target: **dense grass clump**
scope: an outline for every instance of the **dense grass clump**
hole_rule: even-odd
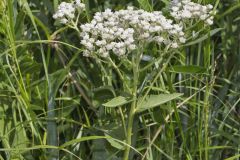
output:
[[[236,160],[240,158],[240,42],[240,0],[192,0],[192,6],[196,6],[194,14],[190,1],[150,0],[80,0],[66,1],[62,7],[58,7],[62,0],[0,0],[0,160],[73,160],[77,159],[88,160],[200,160]],[[115,24],[118,37],[110,38],[115,32],[109,34],[108,26],[112,29]],[[105,28],[103,35],[101,28],[90,25],[103,23]],[[156,31],[146,31],[146,23],[142,23],[145,17],[151,29]],[[184,3],[190,6],[189,12],[183,10]],[[181,2],[178,8],[171,8]],[[108,17],[114,19],[112,25]],[[66,5],[68,10],[62,11]],[[207,6],[205,11],[201,6]],[[94,40],[94,45],[88,43]],[[172,30],[166,28],[174,26]],[[127,14],[132,15],[126,19]],[[153,18],[148,21],[146,17]],[[125,15],[125,19],[120,16]],[[159,31],[162,26],[163,30]]]

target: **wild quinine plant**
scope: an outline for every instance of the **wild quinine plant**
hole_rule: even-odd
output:
[[[65,24],[69,23],[73,23],[73,18],[74,20],[76,16],[76,12],[78,12],[78,14],[79,14],[85,10],[85,4],[80,1],[81,0],[76,0],[75,2],[71,3],[62,2],[58,7],[58,8],[57,12],[53,15],[53,18],[60,21],[60,23]]]
[[[101,60],[111,65],[120,79],[119,80],[122,85],[119,90],[131,96],[128,97],[120,95],[102,105],[106,107],[115,107],[126,106],[125,113],[127,116],[127,122],[124,126],[126,145],[123,147],[124,151],[123,159],[126,160],[129,158],[130,149],[132,144],[132,129],[135,116],[140,117],[142,112],[177,98],[182,95],[177,93],[173,94],[165,94],[155,95],[151,94],[151,90],[159,76],[160,72],[163,72],[169,60],[183,48],[187,40],[191,39],[195,24],[202,23],[204,28],[213,24],[213,6],[209,4],[205,6],[200,4],[195,3],[188,0],[184,0],[178,3],[173,3],[169,9],[169,13],[164,13],[160,11],[154,11],[150,12],[130,6],[125,9],[114,11],[107,9],[105,11],[95,13],[92,20],[89,23],[79,22],[79,17],[85,13],[85,4],[79,0],[70,3],[62,2],[59,6],[57,11],[52,17],[59,22],[76,30],[81,39],[79,45],[83,50],[83,55],[89,58],[93,58],[97,61]],[[156,71],[151,74],[150,78],[140,78],[147,77],[146,72],[150,68]],[[126,68],[131,71],[131,76],[122,69],[123,64],[127,64]],[[147,61],[147,64],[142,62]]]

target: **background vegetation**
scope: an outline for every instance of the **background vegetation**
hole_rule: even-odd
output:
[[[59,0],[0,0],[0,160],[40,160],[51,159],[72,160],[76,159],[91,160],[117,160],[122,158],[124,141],[124,121],[128,108],[118,108],[110,109],[101,105],[119,94],[119,78],[113,69],[108,65],[83,57],[78,35],[69,28],[59,28],[54,22],[52,16],[60,2]],[[206,4],[210,3],[217,7],[217,14],[215,18],[215,24],[206,33],[202,34],[176,56],[171,59],[162,69],[152,92],[156,94],[177,92],[185,94],[180,99],[143,112],[134,122],[133,133],[133,148],[130,155],[130,159],[165,160],[179,160],[183,159],[194,160],[234,160],[240,157],[240,38],[240,0],[198,0],[199,3]],[[168,0],[100,0],[85,1],[88,7],[88,17],[81,17],[81,21],[85,22],[92,16],[94,12],[103,10],[107,8],[122,9],[129,5],[133,5],[141,8],[152,7],[156,10],[166,10],[169,4]],[[149,76],[155,70],[147,70],[145,75]],[[147,48],[146,52],[152,52],[151,48]]]

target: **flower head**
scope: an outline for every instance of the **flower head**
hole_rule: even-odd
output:
[[[81,43],[85,50],[83,55],[90,56],[93,52],[103,57],[107,57],[111,53],[121,56],[126,55],[134,50],[139,46],[151,43],[155,43],[159,46],[176,49],[181,46],[181,44],[186,42],[186,39],[184,29],[186,20],[193,19],[204,21],[208,26],[213,24],[213,5],[203,5],[195,3],[190,0],[183,0],[180,2],[174,1],[171,10],[172,19],[167,18],[159,11],[148,12],[141,9],[137,10],[133,7],[129,7],[125,10],[113,11],[111,9],[107,9],[104,11],[95,13],[91,22],[80,25],[81,33]],[[61,23],[65,24],[74,19],[76,12],[80,12],[85,9],[85,5],[80,0],[76,0],[71,3],[62,2],[59,6],[57,11],[53,16],[54,19],[60,20]]]
[[[75,12],[77,11],[82,12],[80,11],[85,10],[85,4],[81,3],[81,1],[79,0],[75,0],[74,2],[70,3],[63,2],[59,5],[57,10],[55,14],[54,13],[53,18],[58,20],[61,22],[59,23],[65,24],[69,22],[71,20],[75,18]]]
[[[177,20],[181,20],[192,19],[201,20],[205,22],[205,24],[210,25],[214,24],[213,23],[213,10],[212,12],[213,6],[211,5],[210,4],[205,6],[197,3],[191,2],[191,0],[183,0],[183,1],[173,5],[171,9],[172,12],[171,13],[172,17]]]
[[[177,48],[179,44],[185,42],[183,30],[182,26],[178,24],[173,24],[172,20],[168,19],[159,11],[149,12],[142,10],[136,10],[135,11],[133,7],[129,7],[125,10],[120,10],[114,12],[107,8],[104,12],[97,12],[94,16],[93,20],[89,23],[81,25],[82,33],[81,35],[82,39],[81,43],[86,48],[88,53],[96,52],[102,56],[108,56],[110,51],[119,56],[125,55],[135,49],[136,45],[154,42],[160,45],[168,45],[173,48]],[[94,39],[90,42],[90,38]],[[89,42],[92,44],[90,48]]]

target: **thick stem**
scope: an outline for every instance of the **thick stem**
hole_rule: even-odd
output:
[[[132,102],[131,107],[128,118],[127,133],[126,143],[129,144],[126,147],[124,154],[123,160],[127,160],[129,159],[130,147],[132,143],[132,131],[134,118],[135,114],[135,110],[137,106],[137,90],[138,86],[139,70],[139,66],[141,54],[137,54],[135,58],[133,55],[132,59],[133,67],[133,86],[132,93],[134,101]]]
[[[126,142],[128,145],[125,150],[123,160],[128,160],[129,155],[130,151],[130,147],[132,142],[132,131],[133,123],[135,112],[136,100],[134,100],[131,106],[131,109],[129,115],[127,130],[127,137]]]

